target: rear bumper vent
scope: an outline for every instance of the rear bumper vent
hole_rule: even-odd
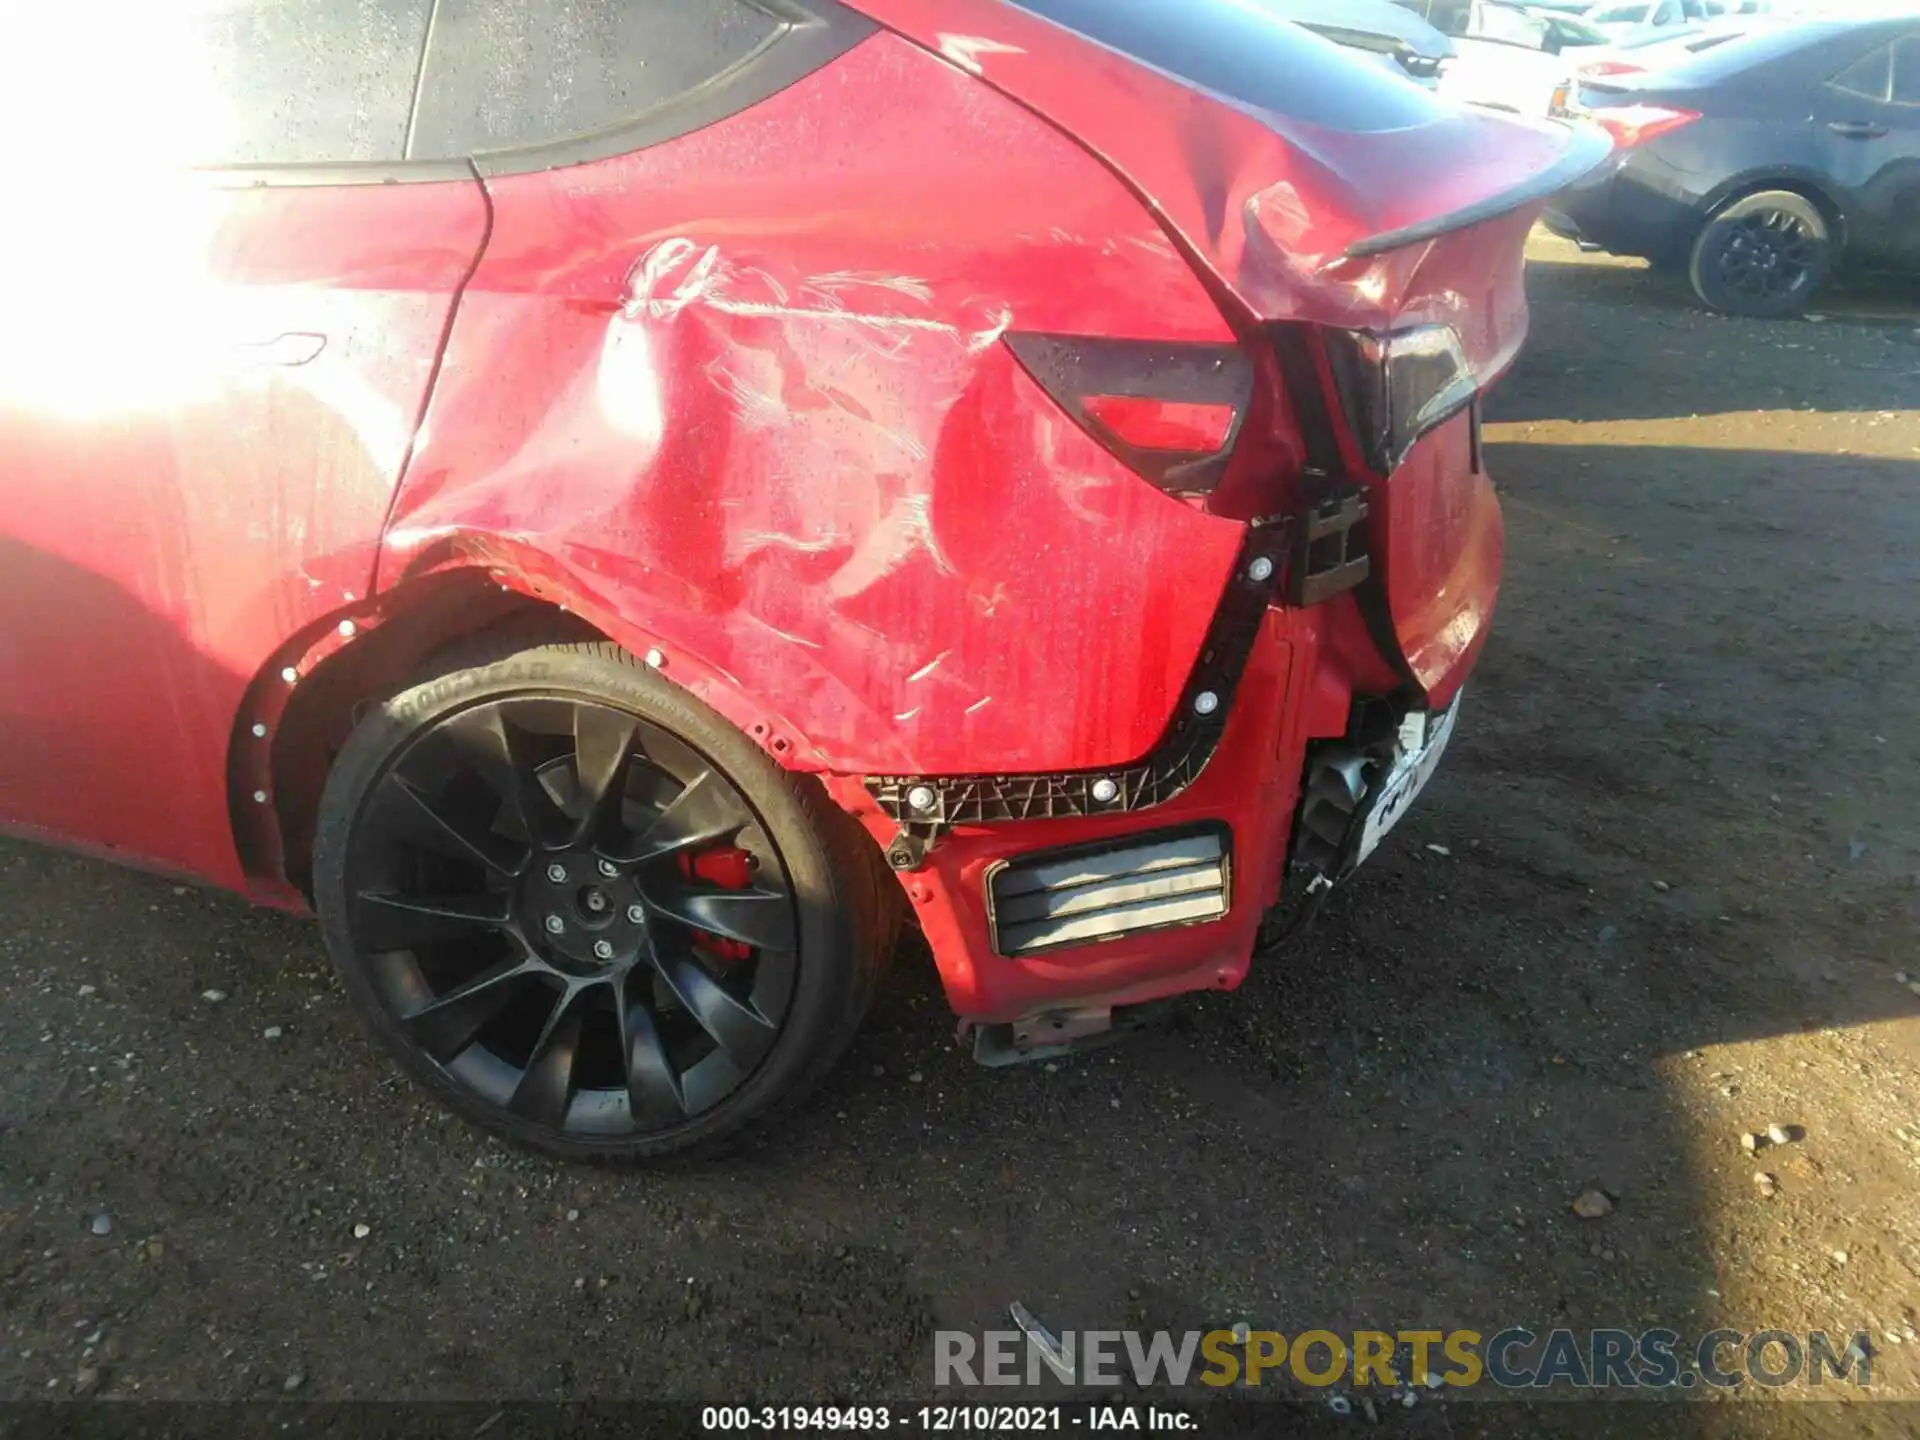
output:
[[[1131,837],[1124,843],[1040,853],[1008,864],[993,872],[988,883],[989,910],[996,952],[1009,957],[1108,940],[1140,932],[1202,923],[1225,916],[1230,906],[1230,860],[1227,830],[1215,827]]]

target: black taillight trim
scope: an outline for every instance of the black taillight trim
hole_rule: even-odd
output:
[[[1007,334],[1005,343],[1028,374],[1094,439],[1145,479],[1170,493],[1204,495],[1216,488],[1224,475],[1252,403],[1256,377],[1253,361],[1237,344],[1193,344],[1026,332]],[[1232,406],[1235,418],[1222,447],[1207,453],[1151,451],[1129,444],[1087,411],[1087,397],[1112,396]]]
[[[1468,408],[1480,394],[1481,382],[1457,333],[1450,326],[1428,323],[1390,332],[1328,329],[1323,338],[1338,399],[1368,468],[1383,477],[1391,474],[1420,440]]]
[[[1330,542],[1338,532],[1338,552],[1321,557],[1328,569],[1316,578],[1311,544],[1303,545],[1290,572],[1295,578],[1291,598],[1302,604],[1310,592],[1318,602],[1350,593],[1376,650],[1405,686],[1421,690],[1398,636],[1381,576],[1371,563],[1371,536],[1366,523],[1372,512],[1372,486],[1349,470],[1337,435],[1328,390],[1340,393],[1339,369],[1325,337],[1333,332],[1307,324],[1285,323],[1273,326],[1272,339],[1282,376],[1301,426],[1306,452],[1301,488],[1309,513],[1321,516],[1320,525],[1306,524],[1305,531],[1320,530],[1322,542]],[[1350,502],[1364,493],[1367,503],[1356,509]]]

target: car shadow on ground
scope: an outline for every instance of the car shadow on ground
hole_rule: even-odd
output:
[[[1529,259],[1530,282],[1537,294],[1550,294],[1555,300],[1577,300],[1614,305],[1626,304],[1658,311],[1702,312],[1682,268],[1658,268],[1634,258],[1584,254],[1567,242],[1537,239]],[[1885,272],[1855,272],[1829,287],[1810,309],[1811,320],[1755,323],[1773,324],[1828,323],[1908,329],[1920,324],[1920,278]]]
[[[1652,272],[1642,262],[1580,255],[1571,245],[1537,232],[1529,249],[1528,288],[1537,319],[1521,362],[1499,387],[1489,411],[1508,421],[1691,420],[1710,415],[1802,410],[1834,417],[1920,405],[1920,281],[1867,276],[1822,299],[1817,320],[1759,321],[1718,316],[1699,307],[1682,276]]]

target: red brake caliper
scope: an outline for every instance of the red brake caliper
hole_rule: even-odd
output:
[[[687,880],[699,880],[724,889],[739,890],[747,888],[752,882],[751,859],[745,850],[731,846],[721,846],[692,855],[682,854],[679,858],[680,871]],[[736,963],[749,959],[754,953],[753,947],[743,942],[702,931],[694,931],[696,945],[708,955],[725,962]]]

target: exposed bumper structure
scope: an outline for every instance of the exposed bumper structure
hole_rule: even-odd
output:
[[[957,826],[1118,814],[1164,805],[1190,787],[1215,756],[1266,616],[1285,575],[1294,526],[1275,525],[1250,528],[1195,665],[1161,740],[1149,754],[1133,765],[1051,774],[982,775],[959,777],[870,776],[865,784],[876,805],[899,828],[887,848],[889,863],[899,870],[917,870],[932,843]]]
[[[1148,809],[953,826],[925,853],[919,868],[898,876],[927,937],[956,1013],[978,1024],[997,1024],[1075,1008],[1132,1006],[1195,989],[1232,989],[1245,977],[1263,917],[1279,899],[1311,731],[1343,732],[1351,693],[1321,661],[1337,625],[1356,623],[1343,600],[1312,610],[1264,608],[1211,757],[1177,795]],[[882,840],[898,833],[865,786],[848,776],[831,781],[839,798]],[[1217,857],[1178,846],[1196,836],[1216,836]],[[1061,864],[1063,856],[1108,856],[1105,866]]]
[[[1379,839],[1382,803],[1396,814],[1418,791],[1451,727],[1457,688],[1440,696],[1355,667],[1370,650],[1365,604],[1377,604],[1392,571],[1303,606],[1293,582],[1310,562],[1299,521],[1252,532],[1164,746],[1132,767],[1049,776],[835,777],[835,795],[886,848],[933,951],[953,1007],[961,1017],[1000,1036],[993,1064],[1046,1051],[1056,1029],[1077,1038],[1098,1030],[1091,1020],[1195,989],[1234,989],[1246,975],[1263,921],[1281,896],[1290,861],[1337,881],[1363,856],[1362,838]],[[1496,583],[1500,528],[1499,507],[1477,466],[1459,494],[1490,543],[1466,554],[1485,566],[1458,583]],[[1466,451],[1474,420],[1462,414],[1423,444]],[[1312,780],[1323,791],[1336,771],[1347,775],[1337,803],[1303,806],[1303,787]],[[1420,483],[1423,462],[1418,451],[1394,482]],[[1452,668],[1462,676],[1478,657],[1477,637]],[[1343,542],[1338,564],[1354,563]]]

